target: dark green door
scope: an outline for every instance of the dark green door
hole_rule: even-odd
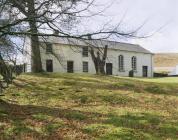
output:
[[[106,74],[108,75],[112,75],[112,70],[113,68],[112,63],[106,63]]]
[[[148,77],[148,66],[143,66],[143,77]]]
[[[46,60],[46,71],[49,72],[53,72],[53,60]]]

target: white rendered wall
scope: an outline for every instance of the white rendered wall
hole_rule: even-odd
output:
[[[89,53],[89,57],[83,57],[82,54],[82,47],[78,47],[66,45],[58,44],[53,44],[53,50],[60,61],[54,56],[50,54],[46,54],[46,52],[45,47],[41,48],[41,54],[43,69],[46,70],[46,60],[48,59],[52,59],[53,61],[53,71],[56,72],[67,72],[67,61],[73,61],[74,63],[74,72],[77,73],[82,73],[83,71],[82,61],[87,61],[89,65],[89,73],[94,74],[95,74],[95,70],[93,62],[91,57]],[[137,58],[137,72],[134,73],[134,76],[138,77],[142,77],[143,73],[142,70],[142,66],[148,66],[148,77],[152,77],[153,75],[153,59],[152,54],[148,54],[133,52],[123,51],[111,49],[108,49],[108,58],[107,63],[112,63],[113,65],[113,75],[126,76],[128,76],[131,69],[131,58],[134,56],[138,57]],[[118,69],[118,57],[119,55],[123,55],[124,57],[124,67],[125,71],[123,72],[119,72]]]
[[[26,65],[26,72],[31,72],[31,41],[29,37],[27,37],[26,36],[25,41],[24,45],[25,43],[24,50],[24,55],[23,53],[24,57],[23,59],[25,60],[23,60]]]
[[[174,76],[178,75],[178,65],[174,68],[173,69],[168,75],[170,76]]]

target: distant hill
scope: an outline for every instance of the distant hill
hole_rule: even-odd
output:
[[[154,66],[157,67],[176,67],[174,66],[178,65],[178,53],[157,53],[159,54],[155,54],[154,59]]]

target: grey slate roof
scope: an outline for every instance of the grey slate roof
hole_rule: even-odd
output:
[[[47,42],[55,44],[73,45],[82,46],[86,46],[91,45],[95,47],[105,47],[103,46],[108,45],[108,48],[113,49],[124,51],[134,52],[141,53],[151,54],[153,53],[149,51],[139,45],[132,44],[126,43],[117,42],[113,41],[103,40],[85,40],[70,38],[71,39],[67,38],[62,38],[52,37],[48,37],[48,38],[44,40],[40,40],[43,42]]]

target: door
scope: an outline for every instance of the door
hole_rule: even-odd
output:
[[[67,72],[69,73],[73,73],[74,72],[73,65],[74,65],[73,61],[67,61]]]
[[[49,72],[53,72],[53,61],[51,60],[46,60],[46,71]]]
[[[143,77],[148,77],[148,66],[143,66]]]
[[[106,63],[106,74],[108,75],[112,75],[112,66],[113,68],[112,63]]]

